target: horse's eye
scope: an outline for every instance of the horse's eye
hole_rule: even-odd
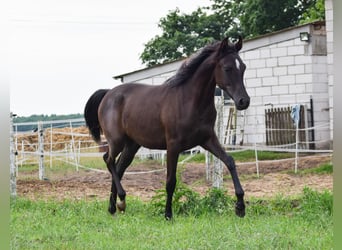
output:
[[[232,71],[232,67],[225,67],[222,69],[226,72],[228,72]]]

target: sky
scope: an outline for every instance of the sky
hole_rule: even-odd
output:
[[[14,0],[9,7],[9,63],[8,67],[10,79],[10,111],[20,116],[29,116],[33,114],[56,115],[83,113],[85,103],[93,92],[100,88],[111,88],[121,83],[111,77],[144,68],[139,57],[144,48],[144,44],[161,32],[157,25],[161,17],[165,17],[169,11],[179,8],[181,12],[190,13],[200,7],[211,5],[210,0],[180,0],[150,1],[128,0],[124,1],[102,0]]]

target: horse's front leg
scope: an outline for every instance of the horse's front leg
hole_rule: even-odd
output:
[[[232,177],[233,182],[237,199],[235,210],[237,216],[241,217],[245,217],[245,212],[244,193],[243,189],[239,180],[234,159],[224,151],[217,138],[214,134],[202,147],[204,148],[213,154],[222,161],[224,162],[224,163],[227,167]]]
[[[172,212],[172,199],[176,184],[176,177],[177,165],[179,153],[180,152],[173,147],[168,145],[167,152],[167,170],[166,187],[167,197],[165,211],[165,216],[166,220],[171,220],[173,215]]]

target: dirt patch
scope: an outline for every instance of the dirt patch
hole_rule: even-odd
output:
[[[294,174],[294,159],[259,162],[259,177],[256,176],[256,167],[255,163],[237,163],[237,168],[246,197],[271,197],[278,194],[289,195],[294,195],[302,192],[304,187],[309,187],[316,190],[332,190],[333,186],[333,179],[331,174],[308,174],[304,175]],[[61,200],[66,198],[71,199],[108,199],[110,193],[111,181],[111,177],[109,173],[80,170],[79,172],[72,172],[61,175],[49,176],[49,180],[40,181],[36,179],[39,174],[35,171],[28,173],[19,173],[17,180],[17,191],[18,195],[34,199],[54,199]],[[164,188],[166,172],[160,165],[147,164],[147,165],[140,164],[129,168],[123,178],[122,183],[128,195],[138,197],[143,200],[150,200],[157,189]],[[211,186],[205,179],[205,164],[199,164],[189,163],[180,167],[182,181],[187,184],[195,191],[204,194]],[[324,156],[310,156],[300,158],[298,164],[298,169],[314,168],[320,165],[331,161],[331,156],[326,155]],[[234,190],[231,178],[226,168],[224,171],[224,185],[230,195],[234,195]]]

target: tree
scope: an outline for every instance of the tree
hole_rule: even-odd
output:
[[[300,24],[302,24],[318,20],[324,20],[325,18],[325,0],[317,0],[314,5],[313,5],[309,8],[306,10],[305,10],[300,19]]]
[[[231,28],[236,30],[243,35],[244,38],[249,38],[276,31],[293,26],[297,25],[304,12],[314,6],[317,1],[323,1],[321,0],[236,0],[233,5],[231,0],[213,0],[214,3],[212,7],[216,14],[222,17],[230,16],[233,20]],[[226,6],[229,7],[227,10]]]
[[[320,19],[324,18],[324,0],[212,0],[212,6],[199,8],[190,14],[181,13],[179,9],[169,12],[167,16],[160,19],[158,26],[162,29],[162,34],[156,36],[146,43],[144,50],[140,56],[143,63],[149,66],[179,59],[190,55],[200,48],[215,40],[220,40],[225,37],[235,38],[241,34],[245,39],[272,32],[297,25],[301,22],[307,22],[316,19]]]
[[[157,35],[145,44],[145,48],[140,57],[143,63],[145,63],[149,66],[159,64],[189,56],[190,55],[200,48],[213,41],[221,39],[221,38],[225,31],[221,21],[216,15],[208,15],[203,9],[199,8],[190,14],[181,14],[179,9],[169,12],[167,16],[163,18],[161,18],[158,25],[163,31],[162,35]]]

